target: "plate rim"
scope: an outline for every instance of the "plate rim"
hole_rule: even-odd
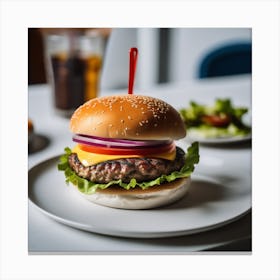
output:
[[[243,142],[247,141],[252,140],[252,133],[249,134],[244,136],[220,137],[208,137],[210,138],[204,137],[196,137],[189,135],[186,136],[186,139],[190,141],[197,141],[201,143],[210,144],[226,144]]]

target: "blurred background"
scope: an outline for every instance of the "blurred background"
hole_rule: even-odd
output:
[[[238,75],[246,73],[251,73],[251,28],[115,28],[111,29],[107,28],[98,28],[105,40],[105,46],[101,76],[100,86],[101,90],[127,88],[128,80],[129,57],[128,52],[131,47],[137,47],[139,51],[135,84],[135,88],[141,91],[162,83],[179,82],[183,81],[229,75]],[[28,85],[48,83],[48,80],[44,55],[46,46],[44,37],[48,34],[53,33],[58,33],[71,30],[86,32],[97,29],[78,28],[76,29],[66,29],[56,28],[52,29],[40,28],[28,28]]]

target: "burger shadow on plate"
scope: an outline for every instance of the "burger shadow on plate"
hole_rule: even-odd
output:
[[[176,202],[173,203],[161,208],[166,209],[172,209],[193,208],[198,206],[207,205],[207,203],[217,201],[223,200],[226,195],[225,187],[223,185],[207,181],[200,179],[192,179],[191,185],[189,190],[187,194],[182,198]]]

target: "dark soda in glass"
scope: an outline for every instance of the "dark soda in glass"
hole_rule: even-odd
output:
[[[97,55],[82,56],[77,53],[67,55],[62,53],[60,54],[53,54],[51,57],[51,65],[53,73],[54,86],[55,106],[57,109],[69,111],[74,110],[88,100],[97,97],[99,84],[99,80],[102,64],[102,60],[101,56]]]

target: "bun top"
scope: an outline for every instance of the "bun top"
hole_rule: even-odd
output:
[[[77,109],[72,116],[70,123],[70,128],[73,133],[108,138],[115,138],[137,140],[167,140],[171,139],[176,140],[186,136],[186,131],[185,126],[178,112],[169,104],[159,99],[147,96],[126,94],[126,95],[105,96],[89,100]]]

